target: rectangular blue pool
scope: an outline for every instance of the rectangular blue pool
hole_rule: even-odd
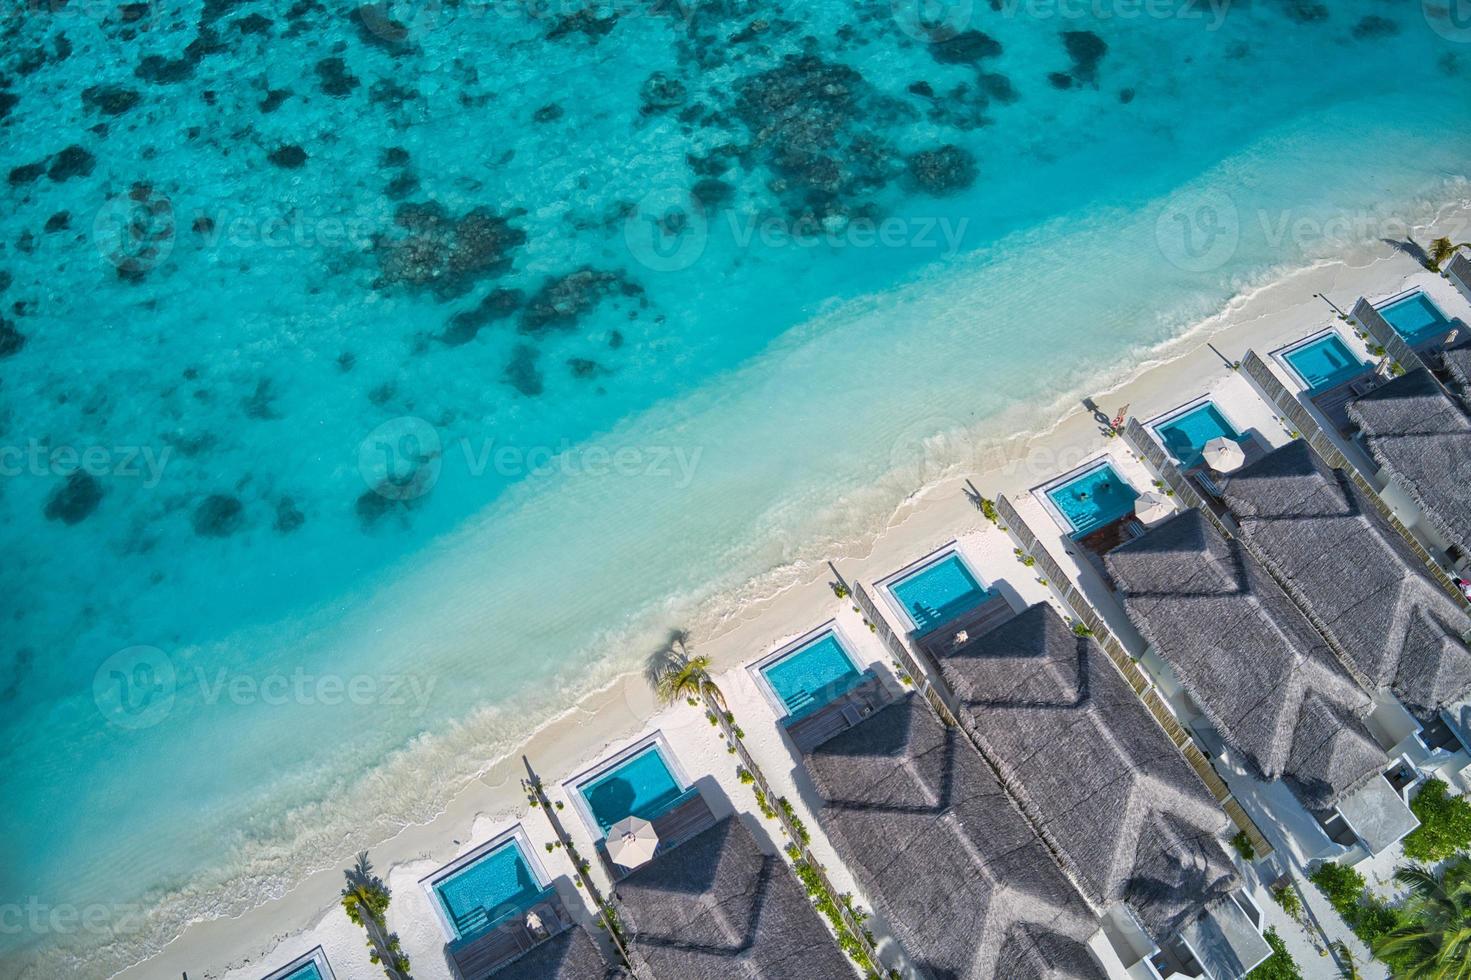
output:
[[[459,939],[463,940],[483,932],[507,917],[517,915],[534,905],[545,889],[536,878],[516,841],[508,840],[433,885],[434,890]]]
[[[1131,514],[1139,495],[1126,481],[1121,478],[1109,463],[1103,463],[1046,492],[1048,498],[1071,526],[1074,538],[1084,536]]]
[[[683,795],[684,791],[665,762],[656,745],[651,745],[578,788],[603,833],[620,821],[630,816],[651,820],[663,813]]]
[[[1157,425],[1155,429],[1168,452],[1186,469],[1196,466],[1201,460],[1204,447],[1212,440],[1222,437],[1239,442],[1242,437],[1212,402],[1206,402],[1182,414]]]
[[[793,717],[827,704],[850,689],[861,680],[862,674],[849,657],[834,633],[829,632],[761,668],[761,673]]]
[[[954,553],[917,571],[888,586],[890,592],[901,604],[920,633],[929,632],[975,607],[993,594],[981,586],[958,554]]]
[[[1425,293],[1417,292],[1382,308],[1378,311],[1412,347],[1438,339],[1452,328],[1453,324]]]
[[[324,980],[315,962],[307,962],[297,969],[286,975],[282,980]]]
[[[1365,372],[1369,367],[1354,354],[1342,338],[1334,332],[1284,353],[1284,359],[1314,393],[1329,390]]]

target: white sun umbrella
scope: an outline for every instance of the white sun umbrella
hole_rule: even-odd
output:
[[[1148,525],[1164,519],[1173,513],[1174,508],[1169,498],[1162,494],[1154,491],[1148,491],[1136,498],[1134,510],[1136,517]]]
[[[617,864],[627,868],[636,868],[647,862],[653,857],[659,842],[658,835],[649,821],[635,816],[630,816],[612,825],[608,832],[606,845],[609,857]]]
[[[1233,471],[1245,463],[1245,454],[1239,443],[1221,435],[1207,442],[1203,450],[1203,459],[1215,471],[1224,473]]]

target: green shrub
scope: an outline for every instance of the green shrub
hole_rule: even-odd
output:
[[[1354,869],[1330,862],[1324,864],[1309,874],[1309,879],[1324,895],[1358,937],[1372,949],[1377,945],[1397,922],[1395,910],[1366,893],[1366,880]]]
[[[1435,863],[1471,847],[1471,802],[1460,796],[1451,796],[1447,782],[1434,778],[1425,783],[1411,803],[1411,808],[1422,825],[1404,839],[1404,851],[1407,858],[1426,863]]]
[[[1271,894],[1274,900],[1290,918],[1299,922],[1302,911],[1301,900],[1296,888],[1289,884],[1282,888],[1273,890]]]
[[[1244,859],[1248,861],[1252,860],[1256,857],[1254,847],[1247,833],[1243,830],[1236,833],[1231,839],[1231,843],[1233,847],[1240,855]]]
[[[1295,961],[1286,948],[1285,944],[1274,929],[1268,928],[1263,935],[1274,952],[1248,974],[1254,980],[1302,980],[1302,976]]]

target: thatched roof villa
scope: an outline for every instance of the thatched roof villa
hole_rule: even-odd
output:
[[[1463,640],[1471,631],[1465,605],[1448,594],[1377,507],[1346,475],[1331,468],[1299,439],[1232,475],[1225,488],[1225,501],[1237,517],[1241,534],[1323,633],[1348,657],[1349,665],[1371,689],[1385,687],[1423,724],[1434,725],[1441,709],[1471,693],[1471,651]]]
[[[824,802],[818,817],[838,850],[895,931],[912,961],[936,980],[1032,980],[1036,978],[1094,978],[1106,975],[1086,946],[1100,924],[988,766],[960,732],[943,726],[922,699],[912,693],[808,753],[806,765]]]
[[[731,815],[619,879],[614,889],[633,960],[659,980],[786,980],[797,977],[819,980],[852,980],[854,972],[783,858],[766,852],[739,817]]]
[[[1382,776],[1390,761],[1364,722],[1375,704],[1292,600],[1238,542],[1226,540],[1197,510],[1179,514],[1109,554],[1106,560],[1129,615],[1142,634],[1173,669],[1190,700],[1248,770],[1263,780],[1282,780],[1333,837],[1338,817],[1376,854],[1418,824],[1394,788]]]
[[[1261,917],[1248,900],[1233,895],[1242,884],[1223,846],[1232,824],[1207,788],[1095,641],[1075,634],[1050,606],[1038,603],[996,629],[951,650],[938,660],[940,671],[959,702],[961,720],[1036,823],[1060,851],[1074,879],[1097,908],[1124,904],[1142,928],[1175,960],[1195,959],[1212,978],[1239,978],[1272,953],[1254,921]]]

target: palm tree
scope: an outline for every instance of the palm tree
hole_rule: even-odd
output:
[[[1428,255],[1429,259],[1428,264],[1432,271],[1439,271],[1442,264],[1447,261],[1460,249],[1464,248],[1471,249],[1471,243],[1453,243],[1449,237],[1441,237],[1432,241]]]
[[[1332,945],[1340,964],[1339,973],[1341,980],[1362,980],[1362,976],[1356,964],[1352,950],[1348,946],[1346,942],[1340,941]]]
[[[357,854],[355,866],[343,872],[347,882],[341,894],[341,901],[348,918],[367,932],[371,949],[370,958],[383,969],[388,980],[409,980],[409,959],[403,953],[398,935],[387,931],[386,914],[391,898],[388,886],[373,870],[366,851]]]
[[[646,673],[657,696],[666,704],[671,704],[680,699],[700,699],[707,696],[722,710],[726,710],[724,695],[709,676],[710,658],[700,655],[691,655],[688,648],[688,632],[681,630],[673,630],[665,646],[655,652],[650,658]]]
[[[1438,875],[1429,868],[1418,865],[1401,866],[1394,873],[1395,881],[1409,893],[1398,923],[1375,948],[1375,954],[1393,963],[1396,976],[1424,977],[1436,980],[1471,976],[1471,857],[1461,856],[1448,863]]]

